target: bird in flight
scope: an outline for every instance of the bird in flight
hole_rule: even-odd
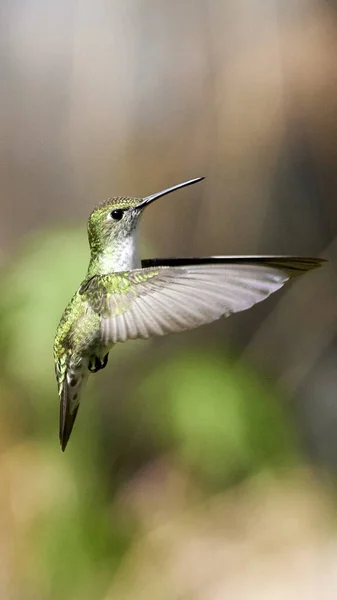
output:
[[[57,329],[54,345],[55,368],[60,402],[60,421],[59,434],[62,451],[66,448],[78,411],[82,386],[90,372],[95,373],[107,365],[109,352],[116,343],[138,338],[146,339],[150,337],[188,330],[244,310],[265,299],[284,285],[287,281],[321,265],[323,259],[291,256],[214,256],[195,258],[158,258],[141,260],[139,248],[139,228],[140,218],[146,208],[154,201],[174,191],[201,181],[203,176],[184,182],[144,198],[124,197],[114,197],[97,206],[90,215],[88,223],[88,235],[91,254],[87,275],[66,308]]]

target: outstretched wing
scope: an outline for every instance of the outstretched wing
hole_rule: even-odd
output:
[[[246,309],[263,300],[283,286],[288,279],[320,265],[320,259],[289,257],[209,257],[198,259],[154,259],[142,262],[145,268],[100,276],[95,276],[86,282],[80,291],[93,309],[100,314],[102,343],[107,344],[138,338],[146,338],[191,329]]]

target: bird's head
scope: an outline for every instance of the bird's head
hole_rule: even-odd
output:
[[[89,242],[92,254],[98,254],[104,251],[107,247],[124,242],[126,238],[131,237],[138,225],[140,217],[146,207],[154,201],[180,188],[188,186],[204,179],[204,177],[199,177],[176,185],[144,198],[124,197],[117,197],[109,199],[96,207],[90,215],[88,223],[88,234]]]

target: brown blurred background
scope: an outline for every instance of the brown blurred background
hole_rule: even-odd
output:
[[[113,600],[220,600],[306,598],[330,600],[337,597],[337,555],[335,474],[337,465],[337,340],[336,335],[337,131],[337,4],[331,0],[183,0],[60,0],[3,0],[1,7],[1,175],[0,264],[3,272],[0,299],[0,600]],[[84,275],[88,258],[85,222],[94,205],[111,195],[147,195],[162,188],[204,174],[206,181],[161,200],[143,216],[143,256],[282,253],[326,257],[329,261],[321,270],[310,273],[252,310],[189,333],[146,342],[131,342],[112,351],[108,369],[90,380],[67,454],[61,455],[57,440],[58,403],[52,356],[53,336],[63,308]]]

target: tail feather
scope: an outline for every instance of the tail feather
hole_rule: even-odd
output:
[[[64,451],[66,447],[70,437],[76,418],[80,402],[80,393],[82,385],[86,377],[84,372],[80,369],[72,369],[68,368],[60,392],[60,412],[59,435],[60,443],[62,451]]]
[[[59,436],[61,448],[64,453],[72,431],[79,407],[79,402],[75,407],[69,398],[69,387],[66,382],[63,387],[60,399],[60,423]]]

